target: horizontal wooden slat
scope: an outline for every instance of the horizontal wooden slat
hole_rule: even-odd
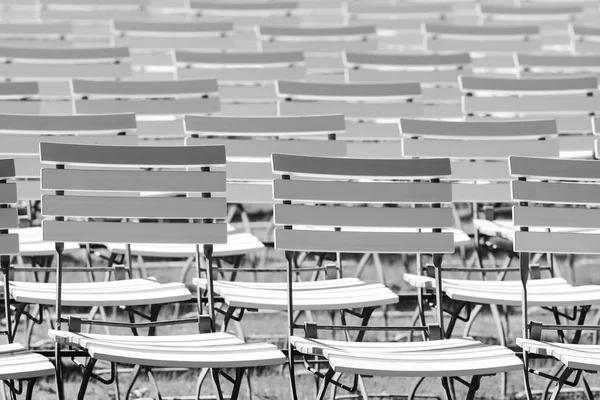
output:
[[[70,23],[56,22],[36,22],[32,23],[26,22],[19,22],[17,23],[4,23],[0,25],[0,35],[25,35],[23,36],[32,35],[64,35],[72,33],[72,27]]]
[[[509,162],[510,172],[512,176],[519,177],[532,177],[546,179],[592,180],[600,180],[600,163],[596,161],[586,160],[565,160],[553,158],[514,157],[513,157],[510,157]]]
[[[578,36],[600,36],[600,27],[591,26],[587,26],[575,24],[571,26],[571,31],[573,35]]]
[[[506,159],[490,161],[486,160],[479,160],[457,161],[452,162],[452,180],[475,181],[511,181],[512,179],[509,173],[508,163]]]
[[[282,10],[284,11],[298,8],[298,3],[291,1],[266,2],[262,1],[227,2],[217,1],[192,0],[190,5],[192,9],[207,10],[234,11],[256,11],[260,12],[278,10]]]
[[[115,39],[116,45],[125,46],[136,49],[158,50],[171,51],[175,49],[210,49],[233,50],[237,49],[235,38],[230,36],[221,37],[221,36],[216,37],[204,36],[181,37],[148,35],[148,36],[131,35],[129,36],[117,36]]]
[[[458,77],[465,72],[457,69],[431,70],[427,67],[418,70],[412,67],[414,69],[390,69],[393,67],[389,67],[385,70],[375,69],[347,69],[345,73],[347,77],[347,81],[352,83],[363,82],[420,82],[422,86],[423,97],[427,100],[452,100],[456,101],[460,100],[460,92],[457,87]],[[436,94],[442,92],[447,92],[452,93],[452,97],[438,97],[431,95],[432,92]],[[435,84],[445,83],[448,87],[426,87]],[[397,68],[403,68],[399,64]]]
[[[130,77],[132,73],[130,64],[126,62],[118,64],[100,63],[75,63],[69,62],[64,64],[54,63],[22,63],[0,64],[0,73],[4,78],[16,80],[30,79],[43,80],[65,80],[73,78],[106,79],[114,79]]]
[[[344,52],[344,58],[346,65],[361,65],[384,66],[430,66],[453,65],[466,65],[471,63],[471,58],[469,53],[442,54],[418,54],[414,55],[410,54],[384,53],[372,53]]]
[[[30,115],[0,114],[0,132],[7,133],[22,133],[31,132],[36,134],[45,133],[82,133],[89,132],[93,134],[100,132],[115,132],[113,133],[135,130],[136,126],[135,114],[128,114],[94,115]]]
[[[180,21],[174,22],[152,21],[130,21],[116,20],[114,23],[114,31],[137,32],[168,33],[172,32],[183,33],[195,33],[218,32],[233,31],[233,23],[226,21],[204,21],[196,22]]]
[[[446,183],[404,183],[400,184],[396,182],[351,182],[329,181],[289,180],[278,179],[273,182],[274,187],[273,191],[275,199],[280,200],[339,203],[447,203],[452,201],[451,185]]]
[[[317,134],[342,133],[345,129],[345,123],[344,116],[340,114],[334,115],[324,115],[289,117],[237,117],[203,116],[189,115],[185,116],[185,129],[187,133],[194,133],[206,135],[226,135],[235,136],[239,135],[264,136],[312,135]]]
[[[102,81],[74,79],[72,82],[73,93],[77,95],[108,95],[122,97],[132,96],[133,97],[153,97],[190,95],[191,94],[197,95],[218,92],[218,86],[216,79],[165,81]]]
[[[40,142],[85,144],[112,145],[121,145],[126,146],[138,144],[138,138],[134,135],[117,135],[113,133],[109,135],[97,136],[88,135],[80,136],[21,135],[15,134],[0,135],[0,156],[20,158],[24,156],[35,156],[39,160]],[[19,174],[19,169],[16,173]],[[39,176],[39,170],[37,175]]]
[[[11,204],[17,202],[17,187],[15,183],[0,183],[0,204]]]
[[[590,91],[599,88],[596,76],[573,76],[551,77],[527,78],[491,77],[467,76],[461,76],[459,79],[459,86],[464,92],[477,91],[512,92],[516,93],[523,92],[542,92],[547,91],[551,92],[558,91]]]
[[[0,237],[0,254],[5,255],[17,255],[19,252],[19,238],[17,234],[2,234]]]
[[[553,183],[514,181],[511,182],[512,197],[515,201],[525,201],[545,203],[580,204],[597,204],[600,194],[600,185],[596,184]]]
[[[327,101],[284,101],[277,104],[279,115],[284,116],[301,116],[321,114],[330,114],[343,113],[347,120],[351,120],[368,121],[382,119],[388,119],[392,120],[406,117],[410,118],[423,117],[427,109],[421,102],[392,101],[381,102],[375,101],[353,102],[341,101]],[[382,98],[363,99],[366,100],[378,100]]]
[[[355,207],[333,206],[313,206],[276,204],[274,207],[275,223],[279,225],[300,225],[334,227],[409,228],[449,228],[453,226],[453,216],[450,208],[407,208],[385,207]]]
[[[95,9],[109,8],[114,9],[142,6],[151,4],[153,0],[106,0],[102,2],[98,2],[94,0],[38,0],[39,4],[49,6],[47,7],[58,6],[72,6],[76,8],[79,7],[88,7]]]
[[[27,59],[52,60],[56,61],[60,60],[66,62],[110,60],[129,58],[129,49],[125,47],[71,48],[51,48],[45,47],[33,48],[25,47],[21,48],[17,47],[0,47],[0,58],[9,59]]]
[[[192,113],[202,113],[206,114],[219,112],[220,108],[220,102],[218,98],[203,98],[199,96],[195,98],[159,99],[135,99],[127,100],[107,99],[85,100],[77,100],[74,102],[76,112],[84,114],[102,114],[118,112],[131,112],[137,115],[182,115]]]
[[[395,178],[437,177],[451,175],[450,161],[446,158],[420,160],[392,159],[372,159],[320,157],[301,156],[280,154],[273,154],[272,159],[274,172],[280,174],[296,174],[300,175],[352,177]]]
[[[548,136],[558,136],[558,130],[556,121],[551,119],[543,120],[508,120],[504,121],[500,120],[486,121],[450,121],[426,119],[416,119],[402,118],[400,121],[400,128],[403,135],[411,137],[420,136],[438,138],[446,138],[450,137],[485,140],[487,138],[494,140],[504,137],[509,137],[536,138]]]
[[[0,159],[0,179],[15,177],[15,163],[13,159]]]
[[[168,167],[181,166],[197,166],[222,165],[226,162],[224,146],[141,146],[114,146],[44,143],[40,144],[42,162],[59,164],[100,165],[127,166],[164,166]]]
[[[66,196],[44,195],[42,199],[42,216],[63,216],[101,218],[166,218],[171,219],[212,218],[225,219],[227,211],[227,207],[225,198],[177,197],[128,197]]]
[[[2,82],[0,85],[0,97],[4,99],[7,98],[21,98],[31,96],[36,96],[40,95],[40,90],[38,82]]]
[[[426,51],[433,52],[482,52],[490,54],[499,53],[510,53],[512,58],[512,53],[517,52],[537,52],[542,50],[542,42],[540,39],[526,40],[510,37],[499,37],[492,40],[481,40],[481,35],[475,33],[472,38],[465,39],[461,38],[441,38],[433,37],[426,40],[424,47]],[[474,64],[478,64],[478,60],[474,59]],[[513,64],[511,59],[510,65],[512,68]]]
[[[324,40],[322,36],[319,41],[317,38],[307,38],[306,40],[282,41],[264,41],[260,43],[263,51],[277,51],[294,49],[303,51],[309,53],[314,53],[329,54],[346,51],[375,51],[379,48],[377,40]]]
[[[526,232],[516,231],[514,239],[514,250],[518,252],[526,252],[564,254],[596,254],[600,253],[600,235],[596,234],[574,233],[555,233],[533,232]]]
[[[277,153],[294,155],[342,157],[346,155],[346,142],[342,141],[322,140],[264,140],[252,139],[248,140],[234,139],[216,139],[189,138],[185,141],[189,145],[222,145],[226,146],[226,150],[228,163],[231,161],[235,161],[248,163],[265,162],[270,164],[272,154]]]
[[[347,10],[349,14],[372,15],[409,14],[419,14],[419,16],[423,15],[432,14],[436,15],[448,13],[454,10],[453,4],[444,2],[432,2],[420,4],[418,3],[395,4],[375,3],[370,4],[366,2],[364,3],[355,3],[347,2]]]
[[[248,204],[258,204],[269,205],[273,203],[273,193],[272,184],[269,182],[228,182],[227,185],[226,198],[229,203]]]
[[[557,139],[549,140],[512,140],[508,139],[490,140],[481,140],[471,139],[467,140],[421,139],[403,139],[403,155],[406,157],[448,157],[454,159],[505,159],[511,155],[538,157],[559,157],[559,142]]]
[[[307,231],[275,229],[275,247],[280,250],[303,251],[330,252],[359,253],[454,253],[454,242],[452,233],[385,233],[363,232]]]
[[[16,208],[0,208],[0,229],[18,228],[18,216]],[[1,236],[4,234],[0,235]]]
[[[299,51],[254,52],[238,52],[230,53],[198,51],[189,51],[179,50],[175,52],[175,59],[177,63],[200,64],[235,65],[251,65],[255,64],[259,65],[274,64],[286,64],[303,63],[305,60],[303,52]]]
[[[598,68],[600,65],[600,55],[590,55],[574,54],[564,55],[542,54],[516,54],[516,62],[518,66],[525,67],[555,67],[559,68],[570,67],[591,67]]]
[[[419,83],[412,82],[400,83],[331,83],[309,82],[277,81],[277,92],[279,96],[284,97],[315,98],[315,99],[324,98],[399,98],[418,96],[422,93]]]
[[[513,221],[515,226],[551,228],[583,228],[596,229],[600,228],[600,209],[575,208],[539,207],[527,206],[515,206],[513,209]]]
[[[552,102],[548,98],[551,94],[543,96],[539,95],[523,96],[519,97],[513,96],[471,97],[463,96],[462,101],[463,112],[477,114],[485,113],[487,114],[508,113],[540,118],[540,116],[555,116],[584,115],[594,112],[600,108],[600,96],[587,96],[583,93],[558,95],[552,97]],[[557,118],[557,123],[559,128],[559,132],[563,132],[561,125],[561,121]],[[590,118],[586,116],[587,120],[591,122]]]
[[[428,34],[443,35],[450,35],[457,36],[461,35],[476,36],[516,36],[523,35],[521,36],[535,35],[540,33],[540,27],[533,25],[525,25],[519,26],[515,25],[505,26],[489,26],[463,25],[435,22],[425,22],[424,25],[425,32]]]
[[[522,16],[541,16],[567,14],[567,15],[581,13],[583,10],[581,6],[573,5],[574,6],[564,5],[545,5],[531,4],[516,6],[502,5],[480,4],[480,10],[482,14],[496,14]]]
[[[227,242],[227,224],[175,223],[131,223],[109,222],[81,222],[44,220],[42,224],[44,241],[65,242],[94,243],[153,243],[159,244],[164,243],[191,244],[221,244]]]
[[[302,67],[297,67],[291,68],[287,66],[277,67],[273,67],[268,64],[261,68],[251,67],[245,68],[241,67],[217,68],[200,68],[197,64],[194,68],[178,68],[177,75],[180,79],[216,78],[221,85],[220,92],[221,99],[229,99],[224,90],[231,88],[222,84],[241,83],[267,83],[272,84],[277,80],[288,79],[297,80],[301,80],[306,78],[306,68]],[[249,87],[237,86],[236,89],[241,90],[251,90],[254,94],[261,90],[261,86]],[[273,85],[271,98],[275,99],[275,89]]]
[[[225,192],[225,173],[221,172],[179,171],[142,171],[120,170],[91,170],[69,169],[57,169],[43,168],[42,173],[42,188],[48,190],[104,191],[147,192],[167,192],[171,191],[180,192]]]
[[[286,37],[314,37],[329,36],[338,37],[362,35],[373,35],[376,33],[376,29],[374,25],[366,25],[362,26],[358,25],[350,26],[328,27],[295,27],[271,26],[261,25],[258,29],[259,34],[265,36]]]

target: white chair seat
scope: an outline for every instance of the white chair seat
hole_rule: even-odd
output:
[[[443,279],[443,285],[444,291],[448,297],[455,300],[483,304],[493,304],[511,306],[520,306],[522,301],[522,285],[520,281],[485,281],[450,279]],[[552,278],[548,279],[537,279],[528,281],[528,303],[532,306],[559,306],[591,305],[600,304],[600,286],[595,285],[573,286],[561,278]],[[405,274],[404,279],[410,284],[418,288],[435,289],[435,279],[428,277],[409,274]]]
[[[45,256],[51,256],[55,254],[55,246],[54,242],[48,242],[43,240],[41,227],[29,227],[27,228],[11,229],[10,232],[19,234],[20,256],[26,257]],[[65,245],[65,252],[79,250],[80,246],[76,243],[67,242]]]
[[[596,345],[582,344],[557,343],[517,338],[517,344],[522,348],[528,352],[544,356],[553,357],[563,363],[566,367],[591,371],[600,371],[600,346]]]
[[[326,357],[335,372],[366,375],[418,377],[438,377],[494,374],[522,369],[522,362],[511,350],[501,346],[488,346],[469,338],[416,342],[347,342],[327,340],[310,339],[293,336],[289,340],[299,352],[309,355],[317,355]]]
[[[281,364],[286,360],[284,354],[273,345],[264,343],[247,344],[232,333],[218,333],[158,336],[130,336],[108,335],[75,333],[63,331],[50,330],[49,335],[52,339],[62,344],[75,346],[86,349],[92,357],[101,360],[120,363],[159,367],[210,368],[237,368],[267,366]]]
[[[20,344],[16,343],[0,345],[0,380],[7,380],[30,379],[47,376],[54,374],[54,366],[46,357],[29,351]]]
[[[255,236],[249,233],[230,233],[228,236],[228,244],[217,244],[213,246],[214,250],[213,257],[223,257],[247,254],[253,252],[262,251],[265,247],[263,243]],[[131,249],[132,255],[181,258],[195,256],[195,245],[183,244],[132,244]],[[106,245],[109,251],[118,254],[126,254],[126,245],[119,243],[110,243]],[[201,245],[200,250],[203,250]]]
[[[294,308],[298,310],[325,310],[372,307],[398,303],[398,296],[382,284],[368,284],[356,278],[345,278],[335,280],[300,282],[294,283]],[[215,292],[224,298],[225,302],[231,307],[248,308],[252,309],[287,310],[287,292],[285,283],[270,282],[266,283],[216,281],[214,284]],[[194,284],[206,289],[207,282],[205,279],[194,279]]]
[[[191,293],[183,283],[171,283],[161,284],[152,279],[130,279],[117,281],[73,283],[64,283],[62,289],[62,302],[64,306],[82,306],[86,307],[99,306],[133,306],[185,301],[191,298]],[[15,301],[23,303],[53,305],[56,301],[56,284],[52,283],[24,282],[14,281],[11,284],[11,294]]]

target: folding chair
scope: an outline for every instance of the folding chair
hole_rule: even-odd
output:
[[[1,389],[9,388],[12,398],[23,391],[22,382],[27,380],[27,386],[25,395],[27,400],[32,400],[34,384],[38,378],[48,377],[54,375],[54,367],[50,361],[43,356],[30,352],[21,344],[13,343],[14,333],[11,321],[11,305],[9,272],[10,266],[10,257],[19,254],[19,239],[18,234],[9,234],[7,229],[12,229],[18,226],[17,210],[14,206],[17,200],[17,186],[13,183],[6,182],[15,176],[15,168],[14,161],[10,159],[1,159],[0,164],[0,201],[2,205],[0,220],[0,250],[2,254],[0,261],[3,277],[4,310],[7,330],[2,332],[8,339],[8,344],[0,345],[0,354],[2,354],[2,364],[0,368],[0,378],[6,386]],[[15,380],[19,382],[18,386],[13,385]]]
[[[262,51],[302,50],[305,54],[309,73],[317,74],[343,72],[344,68],[340,53],[346,51],[374,51],[378,49],[378,45],[375,25],[367,25],[322,27],[295,27],[268,25],[259,25],[257,29]]]
[[[459,102],[461,94],[458,88],[458,79],[459,75],[470,72],[471,56],[467,53],[443,54],[428,54],[410,55],[386,53],[359,53],[347,52],[343,55],[346,68],[346,80],[351,83],[358,82],[420,82],[424,101],[433,103],[446,102]]]
[[[219,86],[219,94],[222,104],[222,115],[243,116],[277,116],[275,81],[280,80],[301,80],[306,79],[306,65],[304,54],[300,51],[258,52],[244,52],[218,53],[214,51],[175,51],[175,59],[177,67],[177,75],[179,79],[196,79],[217,78]]]
[[[118,46],[125,46],[130,48],[132,52],[132,61],[138,79],[144,80],[150,78],[161,80],[172,79],[174,72],[174,66],[173,50],[191,50],[195,49],[202,50],[212,49],[218,51],[240,49],[234,36],[233,23],[225,21],[221,22],[195,22],[179,21],[175,22],[151,21],[129,21],[117,20],[112,23],[112,33],[114,44]],[[257,44],[248,46],[250,50],[256,49]]]
[[[591,157],[593,139],[590,135],[591,130],[590,119],[600,107],[600,100],[595,94],[599,85],[595,76],[572,76],[566,75],[557,77],[513,78],[474,76],[460,76],[460,87],[463,93],[463,111],[468,118],[486,116],[504,117],[537,118],[553,117],[557,119],[559,133],[566,135],[561,138],[561,157],[576,158]],[[552,102],[547,100],[552,95]]]
[[[434,21],[451,20],[454,13],[454,4],[450,2],[421,3],[389,3],[347,2],[344,10],[351,24],[374,24],[377,28],[379,35],[378,39],[382,49],[423,50],[423,42],[421,34],[421,23],[427,21]]]
[[[520,253],[520,270],[521,282],[518,289],[504,295],[523,308],[522,321],[523,337],[516,340],[523,350],[525,386],[528,398],[532,398],[528,374],[533,373],[556,383],[552,399],[556,399],[564,385],[575,386],[582,379],[588,399],[594,397],[583,375],[584,372],[596,373],[599,369],[597,345],[579,344],[584,330],[599,330],[597,325],[585,325],[585,310],[599,303],[598,285],[571,287],[560,286],[537,291],[528,280],[532,271],[529,262],[530,253],[545,252],[556,254],[598,254],[597,220],[596,216],[598,203],[594,200],[597,196],[600,171],[598,161],[511,157],[509,161],[512,176],[516,178],[511,184],[513,199],[520,204],[514,208],[514,225],[519,228],[514,237],[514,250]],[[577,325],[571,325],[566,321],[557,320],[552,324],[529,321],[527,310],[535,306],[553,307],[566,302],[581,309],[579,316],[574,315]],[[532,358],[554,359],[555,367],[549,374],[531,365]],[[558,342],[543,338],[544,331],[557,331]],[[567,332],[573,332],[570,342],[566,336]]]
[[[486,70],[496,70],[500,71],[514,68],[513,53],[529,53],[541,50],[540,28],[535,25],[509,26],[485,26],[454,24],[439,22],[424,22],[423,27],[423,34],[426,51],[438,53],[451,52],[471,52],[473,67]]]
[[[432,253],[438,285],[441,289],[441,270],[443,254],[451,254],[454,250],[453,235],[439,231],[452,226],[452,210],[440,207],[442,203],[450,203],[452,198],[450,185],[438,182],[440,178],[451,175],[450,161],[446,159],[423,160],[324,158],[273,154],[273,170],[282,177],[274,181],[275,215],[275,244],[277,249],[284,250],[288,261],[287,291],[282,288],[280,306],[288,309],[290,342],[288,359],[292,378],[292,396],[296,399],[294,366],[297,354],[302,357],[311,372],[323,380],[316,398],[323,399],[329,384],[345,387],[339,380],[341,374],[368,376],[440,377],[450,398],[449,380],[457,376],[474,375],[472,382],[457,379],[469,388],[468,399],[474,398],[481,376],[520,369],[523,365],[511,350],[497,346],[486,346],[472,339],[441,340],[444,330],[443,314],[438,312],[438,326],[372,328],[376,330],[422,331],[430,340],[418,343],[361,342],[369,328],[364,322],[359,326],[318,325],[313,323],[297,324],[294,311],[309,301],[317,308],[327,299],[332,302],[345,301],[348,296],[355,300],[354,308],[368,310],[379,296],[388,298],[391,304],[399,299],[387,289],[382,288],[381,294],[363,292],[361,286],[340,290],[335,294],[325,295],[324,289],[308,288],[293,282],[295,252],[304,251],[335,254],[338,278],[342,277],[343,253],[361,253],[368,252],[402,254]],[[358,331],[357,342],[319,339],[319,330]],[[296,329],[304,329],[305,337],[295,336]],[[442,303],[442,290],[436,293],[438,305]],[[347,279],[327,281],[330,287]],[[423,207],[407,207],[408,204],[419,204]],[[321,371],[322,364],[327,372]]]
[[[572,50],[578,53],[591,54],[596,54],[600,52],[600,28],[593,26],[578,24],[572,24],[569,30],[571,41],[571,46]]]
[[[39,82],[0,82],[0,114],[73,114],[73,105],[68,96],[58,96],[48,95],[44,93]]]
[[[220,108],[219,91],[216,79],[201,79],[174,81],[135,81],[107,82],[95,80],[87,80],[73,79],[72,84],[75,112],[79,114],[102,114],[122,112],[135,113],[137,124],[137,135],[143,139],[180,139],[184,137],[183,114],[210,114],[219,112]]]
[[[78,398],[83,398],[88,381],[93,376],[93,367],[99,359],[110,362],[114,373],[116,362],[152,367],[212,368],[218,398],[223,399],[218,379],[224,368],[236,369],[235,383],[231,397],[236,399],[244,370],[249,367],[282,364],[285,356],[273,346],[265,344],[245,344],[230,333],[214,333],[214,295],[208,290],[208,314],[203,314],[203,298],[198,291],[198,316],[170,322],[176,324],[197,323],[201,334],[139,337],[134,336],[90,335],[78,333],[82,324],[100,324],[95,321],[62,316],[62,307],[82,296],[88,301],[106,301],[106,283],[93,288],[69,294],[69,284],[62,282],[62,243],[77,237],[79,241],[96,242],[196,244],[197,272],[204,270],[212,281],[212,243],[225,243],[227,239],[226,225],[217,221],[225,217],[226,198],[189,197],[112,197],[106,191],[155,191],[208,194],[225,191],[224,173],[208,171],[211,167],[225,164],[224,146],[146,147],[65,145],[41,143],[41,162],[57,166],[43,169],[42,187],[57,192],[43,198],[45,215],[55,217],[43,223],[44,238],[56,242],[59,272],[56,289],[48,288],[48,297],[55,297],[57,312],[57,328],[49,333],[56,343],[55,355],[59,398],[65,398],[62,387],[61,359],[71,354],[61,348],[65,344],[79,349],[73,355],[89,357]],[[189,300],[190,294],[182,284],[160,284],[147,280],[138,290],[122,289],[112,302],[116,304],[127,301],[158,306],[165,301]],[[152,321],[148,323],[106,323],[113,326],[157,328],[171,323]],[[65,190],[94,191],[97,196],[76,196],[63,194]],[[145,218],[148,222],[110,222],[105,219],[110,218]],[[158,217],[176,219],[180,222],[167,224],[152,222]],[[95,220],[79,223],[72,218],[91,215]],[[190,167],[203,167],[203,171],[181,171]],[[147,167],[160,167],[171,171],[151,171]],[[68,331],[60,330],[63,324],[68,325]]]

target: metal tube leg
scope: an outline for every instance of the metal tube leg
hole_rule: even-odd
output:
[[[32,398],[34,387],[36,382],[36,378],[34,378],[29,380],[28,380],[27,384],[26,395],[25,399],[27,400],[31,400]]]

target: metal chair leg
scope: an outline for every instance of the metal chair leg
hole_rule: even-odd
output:
[[[129,400],[130,395],[137,380],[141,371],[141,366],[139,365],[135,365],[132,371],[132,377],[129,385],[126,392],[125,396],[125,400]]]
[[[27,382],[27,386],[25,399],[27,400],[31,400],[32,399],[34,387],[36,382],[36,378],[32,378],[34,379],[29,379]]]

